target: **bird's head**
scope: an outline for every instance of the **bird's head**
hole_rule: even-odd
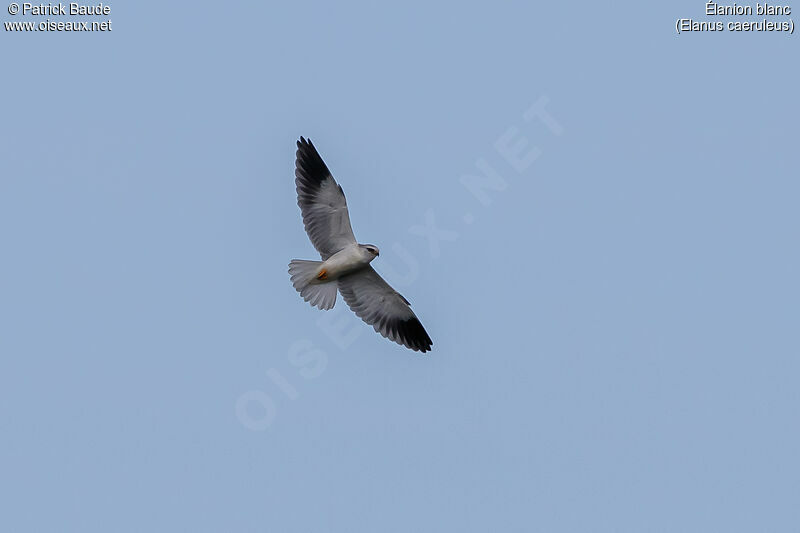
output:
[[[362,251],[366,252],[366,256],[370,261],[376,257],[379,256],[380,252],[377,246],[369,244],[360,244],[359,246]]]

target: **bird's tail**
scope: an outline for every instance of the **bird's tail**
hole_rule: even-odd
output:
[[[337,292],[337,283],[334,281],[322,281],[318,279],[319,272],[319,268],[322,263],[321,261],[314,261],[294,259],[289,263],[289,272],[293,286],[306,301],[322,310],[327,310],[333,308],[336,300]]]

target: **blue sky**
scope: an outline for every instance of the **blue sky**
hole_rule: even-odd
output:
[[[731,32],[675,35],[676,18],[703,18],[703,3],[521,3],[283,4],[114,2],[110,33],[0,33],[4,72],[0,194],[0,500],[0,528],[9,531],[796,531],[800,522],[798,283],[798,36]],[[422,357],[378,336],[340,303],[326,315],[300,300],[285,272],[290,258],[317,258],[302,228],[293,182],[294,142],[301,134],[313,140],[346,193],[356,237],[383,250],[374,266],[408,298],[434,341],[433,352]],[[481,169],[493,178],[470,190]]]

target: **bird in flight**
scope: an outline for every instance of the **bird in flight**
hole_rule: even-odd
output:
[[[328,310],[334,307],[338,290],[351,310],[384,337],[416,351],[426,352],[431,349],[432,341],[404,297],[393,289],[369,264],[379,255],[379,247],[369,244],[359,244],[353,234],[344,192],[335,180],[311,141],[301,137],[297,144],[295,178],[297,194],[305,229],[313,245],[321,255],[322,261],[293,259],[289,264],[289,272],[293,286],[306,301],[322,310]]]

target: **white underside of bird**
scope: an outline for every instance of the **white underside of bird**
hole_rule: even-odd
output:
[[[377,256],[368,251],[360,245],[356,244],[348,246],[337,252],[326,260],[322,262],[315,277],[317,282],[329,282],[337,280],[340,277],[366,267]]]

